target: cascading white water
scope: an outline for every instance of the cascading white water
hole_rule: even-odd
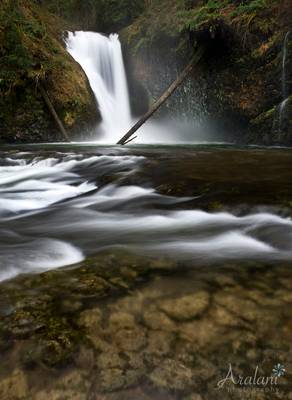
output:
[[[282,130],[283,121],[283,118],[286,106],[288,102],[288,94],[286,82],[286,70],[287,58],[288,54],[287,53],[288,43],[290,32],[291,31],[288,31],[285,36],[283,44],[282,68],[282,74],[281,78],[282,86],[282,101],[279,107],[279,126],[278,130],[280,134]]]
[[[66,41],[67,50],[71,55],[81,66],[88,78],[91,87],[97,101],[98,107],[102,118],[102,122],[95,142],[101,142],[109,144],[115,144],[134,124],[136,120],[132,118],[131,113],[128,88],[121,46],[119,39],[117,34],[112,34],[108,37],[102,34],[94,32],[77,31],[75,32],[69,32]],[[193,124],[191,129],[188,128],[185,120],[181,123],[175,123],[172,119],[171,122],[167,121],[148,121],[140,128],[138,138],[134,141],[137,143],[169,143],[187,143],[194,142],[194,137]]]
[[[76,31],[78,32],[68,32],[68,36],[66,40],[67,50],[76,61],[80,64],[87,76],[91,87],[96,98],[102,119],[102,124],[101,128],[107,142],[116,143],[131,126],[131,114],[128,89],[120,41],[117,34],[112,34],[108,37],[98,33],[92,32]]]
[[[283,46],[282,68],[282,75],[281,79],[282,83],[282,95],[283,101],[285,100],[288,94],[287,95],[286,78],[286,70],[287,56],[288,38],[289,40],[290,31],[288,31],[285,36]]]

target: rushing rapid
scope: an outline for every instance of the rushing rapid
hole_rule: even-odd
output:
[[[166,256],[182,260],[213,261],[229,259],[284,259],[291,258],[292,223],[290,219],[267,211],[238,216],[228,212],[208,212],[186,206],[192,200],[188,197],[178,197],[159,194],[149,185],[126,184],[124,180],[143,168],[147,158],[141,155],[126,154],[124,150],[108,154],[54,153],[53,158],[46,155],[35,156],[31,153],[14,153],[2,158],[0,169],[0,217],[1,221],[0,268],[0,280],[4,280],[22,273],[42,271],[76,263],[104,249],[121,248],[150,256]]]

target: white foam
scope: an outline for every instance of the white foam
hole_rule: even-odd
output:
[[[152,188],[147,188],[134,185],[122,185],[118,177],[115,181],[98,189],[96,182],[101,177],[108,175],[124,176],[139,167],[144,158],[132,156],[77,156],[74,160],[72,154],[64,157],[60,153],[57,158],[44,159],[38,158],[15,165],[0,167],[0,220],[5,229],[1,229],[0,244],[0,280],[7,279],[20,273],[41,271],[78,262],[84,258],[83,254],[95,254],[101,249],[121,246],[144,254],[168,256],[180,259],[207,260],[230,259],[292,259],[292,219],[264,211],[244,216],[237,216],[227,212],[213,213],[192,209],[170,210],[165,207],[188,199],[161,195]],[[89,180],[93,177],[94,183]]]
[[[23,273],[38,273],[68,265],[74,264],[82,261],[84,258],[82,251],[68,243],[59,240],[47,239],[34,239],[32,241],[7,245],[1,249],[0,274],[0,281],[9,279]]]
[[[236,231],[232,231],[221,235],[190,241],[172,241],[164,243],[147,245],[142,247],[137,246],[135,249],[140,251],[158,255],[164,254],[170,257],[182,259],[191,259],[201,257],[208,259],[214,259],[214,253],[216,260],[232,258],[230,259],[243,259],[245,260],[256,257],[273,255],[277,252],[272,246]]]
[[[139,161],[143,160],[143,157],[127,156],[94,156],[78,160],[66,156],[64,161],[56,158],[41,159],[36,158],[29,162],[18,162],[15,159],[12,166],[0,166],[0,215],[9,212],[16,213],[22,211],[37,210],[67,199],[72,198],[91,191],[95,189],[97,185],[85,181],[76,171],[82,171],[82,168],[87,168],[93,165],[98,167],[100,171],[113,172],[122,168],[134,169]]]

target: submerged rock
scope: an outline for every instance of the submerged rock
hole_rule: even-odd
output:
[[[176,327],[174,322],[162,312],[160,312],[156,310],[149,310],[144,312],[143,317],[144,322],[147,327],[154,330],[163,330],[167,332],[172,332],[176,330]]]
[[[15,369],[10,376],[7,377],[0,381],[0,398],[4,400],[13,400],[17,400],[26,399],[29,394],[29,389],[26,376],[23,371],[19,369]]]
[[[81,313],[78,321],[78,325],[81,327],[85,328],[88,332],[92,333],[96,332],[99,328],[102,321],[103,316],[102,312],[100,308],[96,308],[92,309],[86,310]]]
[[[189,389],[194,385],[194,381],[192,371],[186,367],[182,364],[174,360],[170,359],[166,359],[156,368],[154,370],[149,376],[150,381],[158,388],[171,390],[182,391]]]
[[[178,321],[189,320],[201,316],[207,308],[209,304],[209,294],[205,291],[199,291],[199,292],[183,296],[176,299],[167,299],[159,303],[159,308],[164,312],[171,318]]]
[[[273,290],[274,296],[267,297],[275,285],[275,276],[273,268],[232,264],[207,269],[192,265],[180,265],[180,270],[166,271],[151,269],[152,261],[127,254],[124,257],[105,253],[74,268],[52,271],[42,276],[18,277],[12,284],[2,283],[0,294],[14,306],[17,302],[16,312],[1,319],[2,340],[5,341],[5,329],[43,322],[46,329],[32,330],[24,341],[20,335],[13,336],[14,348],[3,353],[3,361],[7,371],[0,371],[0,396],[8,390],[16,390],[11,383],[19,379],[22,392],[28,394],[23,400],[64,399],[79,399],[94,398],[106,400],[136,399],[159,400],[196,399],[204,396],[207,389],[211,399],[217,398],[213,391],[220,376],[225,373],[226,362],[232,351],[232,362],[240,367],[241,374],[250,368],[250,363],[261,363],[263,359],[272,364],[275,356],[288,367],[292,330],[287,305],[290,301],[289,290],[277,281],[277,290]],[[287,281],[292,277],[290,266],[275,268],[277,279]],[[74,282],[78,282],[78,277],[85,282],[89,282],[89,295],[76,291],[74,297]],[[108,288],[106,292],[98,290],[95,294],[91,283],[95,275]],[[131,290],[108,284],[108,279],[116,277],[124,280]],[[72,300],[80,303],[78,307],[66,309],[59,306],[67,296]],[[35,302],[29,300],[29,296],[36,298],[37,291],[46,292],[47,297]],[[136,272],[135,277],[127,272],[128,279],[121,271],[127,265]],[[15,363],[26,368],[15,370]],[[20,288],[15,298],[15,284]]]

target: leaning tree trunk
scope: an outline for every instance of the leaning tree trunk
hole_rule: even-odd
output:
[[[38,82],[38,87],[43,98],[55,122],[58,128],[65,140],[65,141],[70,142],[70,139],[65,129],[63,124],[58,115],[46,91],[43,86],[39,83]]]
[[[130,139],[137,130],[157,111],[160,107],[172,94],[181,84],[187,77],[193,69],[196,64],[201,58],[203,54],[204,50],[203,46],[200,46],[193,57],[189,63],[181,73],[178,77],[169,87],[163,94],[152,106],[146,114],[124,135],[117,143],[118,144],[123,145],[134,139]]]

